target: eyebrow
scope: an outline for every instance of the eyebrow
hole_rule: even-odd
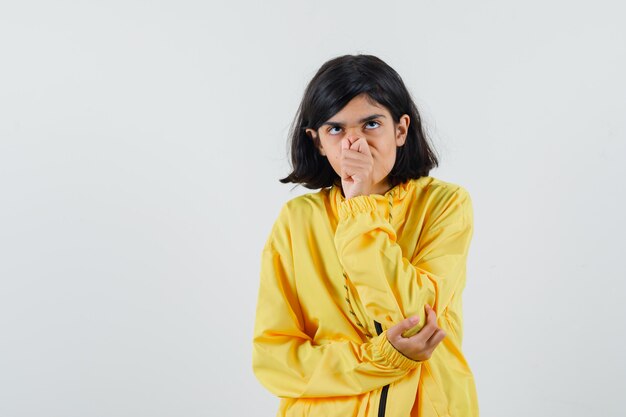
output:
[[[359,119],[359,123],[363,123],[377,118],[386,118],[386,116],[381,114],[375,114],[368,116],[360,120]],[[334,127],[343,127],[345,123],[338,122],[328,121],[324,123],[324,125],[328,125]]]

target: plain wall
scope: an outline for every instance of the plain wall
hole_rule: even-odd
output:
[[[464,351],[476,378],[481,416],[622,416],[626,375],[625,284],[625,248],[626,62],[624,6],[618,1],[419,1],[415,2],[331,1],[218,2],[125,0],[79,2],[9,1],[0,3],[0,415],[10,417],[273,416],[279,401],[258,383],[251,369],[251,345],[262,246],[283,203],[310,190],[277,182],[289,172],[287,133],[306,85],[322,63],[340,54],[365,53],[377,55],[398,71],[412,93],[442,162],[430,175],[462,185],[472,194],[475,222],[464,300]]]

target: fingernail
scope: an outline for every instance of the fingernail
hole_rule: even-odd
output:
[[[413,323],[417,323],[419,321],[419,317],[417,316],[414,316],[410,317],[410,322]]]

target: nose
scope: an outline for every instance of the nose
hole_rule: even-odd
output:
[[[346,128],[346,132],[345,137],[348,139],[351,144],[361,137],[361,133],[358,126],[353,128]]]

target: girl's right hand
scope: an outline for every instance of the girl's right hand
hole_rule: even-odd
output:
[[[419,320],[411,321],[411,317],[404,320],[387,330],[387,338],[392,345],[401,353],[405,356],[416,361],[423,361],[429,359],[437,346],[446,336],[444,331],[437,326],[437,319],[435,311],[428,305],[426,305],[426,322],[422,329],[416,334],[408,338],[403,337],[402,333],[416,325]]]

